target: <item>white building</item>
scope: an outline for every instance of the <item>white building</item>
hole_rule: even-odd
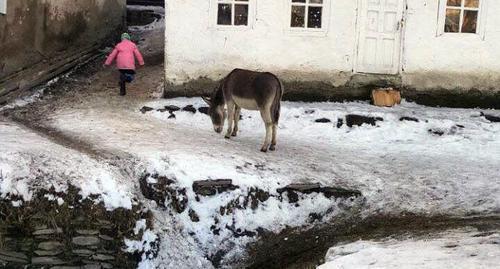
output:
[[[500,1],[496,0],[195,0],[168,0],[166,6],[166,95],[186,94],[193,95],[211,90],[212,84],[236,67],[274,72],[285,81],[287,93],[320,95],[330,98],[340,95],[366,95],[371,84],[395,84],[402,87],[406,96],[425,97],[430,93],[435,96],[461,93],[468,98],[478,98],[500,106],[500,44]]]

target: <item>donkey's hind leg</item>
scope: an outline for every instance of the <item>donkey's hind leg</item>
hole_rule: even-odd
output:
[[[272,128],[272,139],[271,144],[268,150],[275,151],[277,142],[277,123],[273,123]]]
[[[273,125],[272,120],[269,109],[262,109],[260,110],[262,118],[265,124],[266,132],[264,143],[261,149],[262,152],[267,152],[267,151],[269,148],[271,142],[272,134],[272,129]]]
[[[234,102],[228,102],[227,105],[227,111],[228,119],[227,117],[228,123],[228,128],[226,133],[225,138],[229,139],[230,138],[233,131],[234,116],[235,110],[235,106]]]
[[[239,106],[235,105],[234,122],[234,127],[232,132],[232,136],[234,137],[237,136],[237,133],[239,129],[239,124],[241,109]]]

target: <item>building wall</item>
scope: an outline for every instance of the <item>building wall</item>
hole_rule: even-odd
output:
[[[0,69],[0,86],[19,72],[31,68],[45,61],[51,61],[57,58],[63,59],[72,59],[70,56],[80,53],[96,45],[101,44],[104,39],[113,35],[119,36],[118,29],[122,28],[126,12],[126,0],[7,0],[7,15],[0,14]]]
[[[257,1],[254,24],[248,29],[219,29],[214,24],[215,17],[211,12],[216,9],[210,7],[214,2],[210,0],[198,1],[195,6],[190,1],[172,0],[167,2],[166,19],[166,65],[167,93],[188,95],[199,94],[209,91],[215,82],[236,67],[276,72],[288,85],[287,92],[299,91],[328,97],[336,92],[360,94],[357,88],[365,87],[361,94],[367,95],[369,86],[396,84],[414,92],[450,90],[454,92],[462,92],[474,88],[482,91],[497,92],[500,70],[500,52],[497,48],[500,44],[500,33],[494,25],[500,25],[500,16],[495,16],[500,10],[500,2],[489,0],[486,12],[483,16],[487,16],[484,39],[480,35],[460,34],[437,36],[439,0],[407,0],[408,9],[405,18],[401,72],[395,77],[353,73],[357,50],[357,24],[358,0],[329,0],[330,12],[326,21],[328,29],[325,34],[295,34],[288,30],[290,16],[287,0],[267,1]]]

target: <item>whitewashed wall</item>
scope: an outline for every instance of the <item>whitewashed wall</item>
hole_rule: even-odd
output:
[[[218,29],[214,24],[215,17],[211,17],[211,0],[168,0],[167,4],[166,27],[166,80],[177,85],[201,77],[212,79],[218,79],[234,68],[238,67],[259,70],[272,70],[286,80],[325,81],[337,86],[345,84],[351,75],[355,65],[357,34],[356,28],[358,0],[325,0],[331,12],[323,23],[327,24],[327,33],[320,35],[290,33],[289,26],[290,15],[287,6],[288,0],[249,0],[258,1],[256,9],[256,20],[250,29]],[[481,15],[487,17],[484,40],[480,35],[464,34],[453,34],[438,36],[438,0],[407,0],[408,8],[403,42],[404,48],[402,59],[402,76],[405,84],[412,86],[451,88],[460,87],[491,87],[500,81],[500,15],[500,0],[481,0],[488,2],[486,12]]]

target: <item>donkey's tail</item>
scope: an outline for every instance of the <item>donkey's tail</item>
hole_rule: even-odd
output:
[[[284,93],[284,89],[283,85],[281,81],[278,77],[275,76],[275,77],[279,84],[279,89],[277,89],[271,108],[272,116],[273,123],[276,124],[279,122],[281,106],[281,100]]]

